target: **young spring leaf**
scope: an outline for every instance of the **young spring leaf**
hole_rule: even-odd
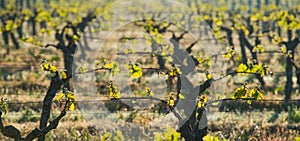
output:
[[[164,140],[169,141],[179,141],[181,133],[180,135],[180,133],[176,131],[177,130],[171,127],[167,126],[166,130],[163,135],[164,135]]]
[[[0,101],[0,109],[2,112],[3,110],[5,114],[8,113],[8,100],[7,99],[2,97]]]
[[[60,74],[60,79],[67,79],[67,75],[65,71],[62,71],[58,74]]]
[[[57,71],[56,67],[51,65],[49,69],[49,70],[51,73],[55,73]]]
[[[287,51],[285,46],[282,46],[280,49],[282,53],[286,53]]]
[[[174,77],[183,73],[181,71],[178,67],[172,67],[168,73],[170,77]]]
[[[86,73],[87,71],[87,69],[85,65],[81,65],[78,69],[78,71],[82,73]]]
[[[185,99],[185,96],[181,93],[179,93],[178,96],[180,99]]]
[[[69,101],[75,101],[75,97],[73,93],[69,92],[68,93],[67,91],[66,96]]]
[[[154,141],[162,141],[162,138],[160,133],[156,132],[154,136]]]
[[[232,96],[233,99],[243,98],[246,97],[247,91],[248,93],[248,88],[244,85],[236,89],[233,95]]]
[[[57,96],[57,101],[59,101],[63,98],[65,94],[63,93],[59,93]]]
[[[169,107],[174,107],[175,103],[175,97],[174,93],[170,93],[170,95],[168,99],[168,102],[167,103]]]
[[[72,111],[76,110],[75,109],[75,104],[72,102],[69,106],[69,110]]]
[[[263,53],[264,51],[264,47],[263,49],[262,45],[259,44],[255,47],[257,47],[259,53]]]
[[[50,64],[45,60],[43,60],[41,66],[41,70],[45,71],[49,71],[52,73],[58,72],[57,71],[56,67]]]
[[[141,77],[143,74],[142,69],[139,64],[128,64],[128,66],[130,73],[131,76],[137,79]]]
[[[117,89],[117,85],[116,87],[111,81],[108,86],[109,86],[109,97],[112,98],[118,99],[121,98],[120,92],[118,88]]]
[[[203,137],[203,141],[228,141],[226,140],[220,140],[218,137],[214,136],[207,135]]]
[[[262,91],[261,93],[257,88],[254,88],[250,90],[249,95],[251,97],[252,97],[257,100],[261,100],[263,97]]]
[[[112,137],[112,133],[108,132],[106,132],[103,136],[101,140],[102,141],[106,141]]]
[[[48,63],[43,63],[41,66],[41,70],[46,71],[48,71],[50,67],[50,64]]]
[[[106,62],[105,58],[104,60],[102,60],[103,65],[104,63],[103,68],[108,69],[110,69],[112,74],[112,76],[116,76],[119,72],[120,71],[119,66],[120,65],[116,62],[106,63]]]
[[[235,52],[233,48],[234,47],[227,47],[226,50],[228,52],[224,53],[224,58],[227,58],[228,59],[234,56]]]
[[[206,105],[205,104],[208,100],[209,99],[205,96],[201,96],[198,101],[198,105],[197,103],[198,108],[202,108]]]
[[[246,72],[248,69],[248,67],[244,64],[240,64],[237,69],[237,72]]]
[[[207,71],[206,73],[206,77],[208,80],[212,79],[212,74]]]
[[[74,41],[78,41],[79,39],[80,38],[76,35],[73,35],[73,39]]]
[[[115,141],[124,141],[125,139],[121,131],[119,130],[117,130],[116,135],[114,138]]]
[[[149,87],[146,87],[146,91],[149,97],[150,96],[154,96],[154,94]]]

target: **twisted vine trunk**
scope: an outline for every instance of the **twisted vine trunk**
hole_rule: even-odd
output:
[[[297,81],[298,87],[298,92],[300,92],[300,69],[298,67],[296,70]]]
[[[58,29],[55,35],[56,39],[59,43],[56,45],[51,44],[47,44],[46,47],[51,46],[55,47],[63,52],[64,61],[64,65],[66,72],[67,78],[70,78],[74,75],[72,75],[74,56],[75,52],[77,48],[77,44],[75,40],[74,41],[73,36],[69,36],[65,33],[65,29],[67,28],[71,28],[73,32],[73,35],[80,37],[77,32],[77,28],[78,29],[83,32],[85,27],[86,27],[91,20],[96,17],[91,13],[93,12],[89,13],[87,17],[83,18],[86,19],[77,25],[79,26],[75,27],[73,26],[69,23],[63,28],[61,32],[60,33]],[[43,107],[42,116],[40,122],[40,129],[44,129],[47,125],[48,120],[49,120],[51,105],[56,93],[60,90],[62,86],[67,89],[71,91],[72,91],[72,88],[70,83],[70,79],[68,79],[64,81],[60,81],[58,72],[57,71],[57,76],[58,78],[51,81],[50,87],[49,89],[44,100]],[[45,134],[40,137],[39,136],[39,141],[44,141],[45,139]],[[64,38],[64,34],[68,38],[64,39]],[[54,88],[51,88],[52,84]]]
[[[187,119],[183,119],[174,111],[172,111],[179,121],[179,125],[180,127],[177,131],[181,133],[181,135],[185,140],[190,141],[201,141],[203,137],[207,134],[207,130],[208,124],[206,113],[204,107],[200,108],[197,105],[197,97],[203,94],[204,91],[211,86],[212,79],[207,80],[199,86],[193,86],[193,85],[186,76],[196,68],[194,67],[200,63],[195,60],[188,58],[194,58],[191,54],[191,49],[195,44],[195,42],[191,44],[188,48],[184,50],[179,48],[178,42],[183,38],[185,33],[183,33],[177,38],[174,33],[173,36],[170,40],[174,47],[174,53],[172,56],[173,60],[173,64],[179,65],[182,72],[181,76],[177,76],[177,85],[176,83],[177,91],[177,99],[174,105],[181,104],[175,107],[178,108],[183,108],[177,110],[183,110],[185,114],[189,116]],[[186,99],[181,99],[182,103],[178,103],[179,97],[179,93],[185,94]],[[182,61],[187,59],[187,65]]]
[[[41,124],[40,129],[36,128],[31,131],[26,137],[22,138],[21,131],[12,125],[4,126],[2,120],[2,113],[0,110],[0,132],[4,135],[13,139],[16,141],[31,141],[37,138],[42,136],[42,137],[44,141],[44,135],[48,133],[50,131],[58,127],[59,122],[66,114],[66,104],[59,116],[52,120],[49,125],[47,125],[48,121],[47,117],[49,118],[52,100],[56,93],[61,87],[61,85],[65,82],[59,78],[59,75],[57,71],[55,75],[55,76],[52,77],[50,86],[47,92],[46,96],[44,100],[44,104],[43,108],[44,112],[41,119]]]
[[[59,78],[57,78],[52,81],[51,81],[50,87],[47,93],[45,98],[43,104],[42,114],[40,122],[40,129],[44,129],[47,125],[47,123],[49,119],[51,106],[53,99],[58,91],[63,86],[69,90],[73,89],[72,88],[70,84],[70,80],[69,79],[64,82],[62,81],[58,81],[60,80],[59,75],[56,76]],[[64,46],[63,44],[59,44],[56,46],[57,48],[62,50],[63,51],[64,63],[66,71],[67,77],[73,76],[72,75],[72,66],[74,58],[74,54],[76,50],[77,45],[73,41],[69,41],[69,42],[68,46]],[[39,141],[44,141],[45,139],[45,135],[39,137]],[[53,87],[51,87],[52,86],[53,84]]]
[[[287,42],[281,42],[286,46],[288,53],[291,55],[287,55],[286,60],[286,69],[285,67],[286,73],[286,79],[287,79],[285,87],[285,100],[286,102],[290,100],[293,90],[293,80],[292,82],[293,74],[293,70],[294,56],[295,50],[299,43],[300,42],[298,38],[296,38],[292,40]]]
[[[60,79],[58,74],[53,77],[48,90],[44,99],[43,104],[42,112],[40,122],[40,127],[39,127],[41,130],[47,127],[48,119],[49,119],[51,110],[52,102],[56,94],[63,84],[63,81]],[[39,138],[39,141],[44,141],[45,139],[45,135],[44,135]]]
[[[293,75],[293,68],[292,61],[294,57],[290,58],[291,57],[286,57],[286,69],[285,67],[286,73],[286,79],[287,79],[285,87],[285,101],[289,101],[291,98],[291,96],[293,88],[293,83],[292,79]]]
[[[245,39],[244,35],[245,36],[243,32],[244,31],[239,31],[239,40],[241,49],[242,61],[243,64],[247,64],[247,59],[245,46],[245,42],[244,37]]]

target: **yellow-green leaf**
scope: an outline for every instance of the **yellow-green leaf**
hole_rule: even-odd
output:
[[[206,77],[208,80],[212,79],[212,74],[208,72],[206,73]]]
[[[237,72],[246,72],[248,69],[246,65],[244,64],[240,64],[237,69]]]
[[[79,39],[80,38],[76,35],[73,35],[73,40],[78,41]]]
[[[49,69],[50,72],[55,73],[57,71],[56,67],[51,65]]]
[[[181,71],[178,67],[172,67],[168,74],[170,75],[168,76],[174,77],[183,73]]]
[[[43,65],[42,63],[42,68],[40,68],[44,71],[48,71],[50,67],[50,64],[46,63],[44,63]]]
[[[150,96],[154,96],[154,94],[149,87],[146,87],[146,91],[149,97]]]
[[[243,85],[242,87],[237,88],[232,96],[233,99],[242,98],[246,97],[247,91],[248,93],[248,88],[247,87]]]
[[[131,76],[137,79],[138,78],[139,78],[143,75],[142,68],[137,64],[129,64],[128,66],[130,73]]]
[[[168,101],[168,105],[171,107],[172,107],[176,104],[175,103],[174,99],[169,99]]]
[[[66,79],[67,77],[66,72],[62,71],[61,73],[60,71],[60,79]]]
[[[5,103],[5,114],[8,113],[9,109],[8,110],[8,105],[9,104]]]
[[[75,99],[75,97],[73,93],[68,92],[67,94],[67,98],[72,101],[76,100]]]
[[[75,109],[75,104],[73,103],[71,103],[69,107],[69,108],[70,111],[74,111]]]
[[[224,58],[228,59],[231,58],[231,54],[229,53],[225,53],[224,56]]]
[[[287,51],[286,47],[284,46],[281,47],[281,52],[284,53],[288,52]]]
[[[249,96],[255,98],[257,100],[261,100],[263,98],[263,94],[256,88],[252,89],[251,89],[249,93]]]
[[[201,96],[199,100],[197,105],[199,109],[200,108],[203,108],[204,107],[206,102],[208,101],[208,98],[205,96]]]
[[[220,141],[218,137],[207,135],[203,137],[203,141]]]
[[[185,99],[185,96],[181,93],[178,94],[178,95],[180,99]]]
[[[59,101],[63,98],[64,94],[65,93],[59,93],[57,96],[57,101]]]
[[[112,133],[108,132],[107,132],[103,135],[103,136],[101,140],[102,141],[107,141],[110,137],[111,139]]]
[[[117,86],[116,86],[111,82],[110,81],[109,88],[109,97],[118,99],[121,98],[121,95],[119,90]]]
[[[5,114],[8,113],[8,100],[7,99],[2,97],[0,101],[0,109],[2,112],[3,110]]]

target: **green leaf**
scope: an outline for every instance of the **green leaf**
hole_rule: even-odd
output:
[[[256,88],[252,89],[251,89],[249,93],[249,96],[255,98],[257,100],[261,100],[263,98],[263,94]]]
[[[119,72],[120,71],[119,68],[119,64],[118,63],[114,63],[112,69],[111,68],[112,74],[112,76],[116,76]]]
[[[168,72],[169,76],[174,77],[183,73],[181,71],[178,67],[172,67],[169,72],[169,74]]]
[[[246,97],[247,91],[248,93],[248,88],[246,86],[242,86],[242,87],[237,88],[232,96],[233,99],[242,98]]]
[[[0,109],[2,112],[3,110],[5,114],[8,113],[8,109],[9,111],[8,106],[8,100],[7,99],[2,97],[0,101]]]
[[[146,91],[149,97],[150,96],[154,96],[154,94],[150,88],[148,87],[146,87]]]
[[[62,71],[59,73],[60,79],[67,79],[67,77],[66,72]]]
[[[220,141],[218,138],[218,137],[207,135],[203,137],[203,141]]]
[[[112,133],[108,132],[106,132],[103,136],[101,140],[101,141],[105,141],[110,140],[108,139],[112,137]]]
[[[75,97],[73,93],[68,92],[66,96],[67,96],[67,98],[71,101],[75,101]]]
[[[287,48],[284,46],[281,47],[281,52],[284,53],[288,52],[287,51]]]
[[[264,47],[263,49],[262,45],[259,44],[255,47],[257,47],[259,53],[263,53],[264,51]]]
[[[205,96],[201,96],[199,100],[197,105],[199,109],[200,108],[203,108],[204,107],[206,102],[208,101],[208,98]]]
[[[57,101],[59,101],[63,98],[64,94],[65,93],[59,93],[57,96]]]
[[[212,79],[212,74],[211,73],[207,73],[206,76],[206,77],[208,80]]]
[[[73,103],[71,103],[69,107],[70,112],[71,111],[74,111],[75,107],[75,104]]]
[[[185,99],[184,95],[181,93],[178,94],[180,99]]]
[[[121,98],[121,95],[119,90],[117,86],[116,86],[111,82],[110,81],[109,88],[109,97],[118,99]]]
[[[116,141],[124,141],[125,139],[121,131],[119,129],[117,132],[116,130],[116,135],[114,139]]]
[[[112,76],[116,76],[119,72],[120,71],[119,66],[120,65],[116,62],[106,63],[105,59],[100,61],[102,61],[103,64],[104,62],[103,68],[110,69],[112,73]]]
[[[73,35],[73,39],[74,41],[78,41],[79,39],[80,38],[76,35]]]
[[[36,17],[36,20],[37,22],[48,21],[48,22],[51,21],[51,16],[49,12],[43,11],[44,12],[40,12]]]
[[[161,134],[159,133],[155,133],[154,141],[162,141]]]
[[[228,59],[231,58],[231,54],[229,53],[225,53],[224,56],[224,58]]]
[[[82,73],[86,73],[87,71],[87,67],[83,64],[77,68],[77,71]]]
[[[166,131],[164,133],[164,140],[171,141],[179,141],[180,137],[180,133],[175,130],[174,128],[167,126]]]
[[[244,64],[240,64],[237,69],[237,72],[246,72],[248,69],[248,67]]]
[[[51,57],[50,61],[59,61],[60,59],[61,58],[57,55],[55,55]]]
[[[10,31],[12,29],[14,22],[11,20],[7,20],[5,27],[6,32],[7,31]]]
[[[137,64],[129,64],[128,66],[130,73],[131,76],[137,79],[138,78],[139,78],[143,75],[142,68]]]

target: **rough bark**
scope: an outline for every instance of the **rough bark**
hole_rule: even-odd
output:
[[[290,100],[293,90],[293,80],[292,82],[293,74],[293,67],[294,55],[296,47],[299,45],[300,40],[297,38],[296,38],[292,40],[287,42],[282,42],[286,47],[288,52],[293,56],[291,56],[287,55],[286,60],[286,69],[285,67],[286,73],[286,79],[287,79],[285,87],[285,100],[286,102]]]
[[[245,42],[244,37],[245,39],[244,35],[245,36],[243,32],[244,31],[239,31],[239,40],[241,49],[242,61],[243,64],[247,64],[247,59],[245,46]]]
[[[43,111],[41,121],[42,124],[40,124],[45,126],[40,126],[40,129],[36,128],[29,133],[25,138],[22,138],[20,130],[13,126],[12,125],[4,126],[2,120],[1,115],[2,117],[2,113],[0,110],[0,130],[2,134],[8,137],[12,138],[17,141],[30,141],[39,137],[43,136],[49,132],[57,127],[59,122],[66,114],[66,104],[60,115],[53,120],[52,121],[51,120],[49,125],[47,125],[48,121],[49,120],[44,117],[48,117],[49,118],[52,100],[56,93],[61,87],[64,81],[62,81],[59,77],[57,72],[56,75],[52,77],[50,86],[47,92],[46,96],[44,100]]]

